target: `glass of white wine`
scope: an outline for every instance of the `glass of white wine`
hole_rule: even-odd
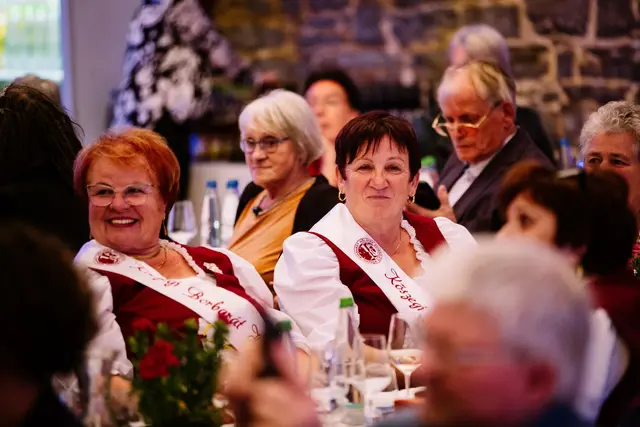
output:
[[[389,334],[388,345],[391,364],[399,371],[403,374],[406,393],[408,397],[410,393],[410,382],[412,373],[421,365],[422,356],[423,352],[420,343],[420,337],[417,325],[412,325],[401,317],[399,314],[393,314],[391,320]]]
[[[174,204],[167,221],[167,231],[170,238],[176,242],[185,245],[189,243],[197,234],[196,218],[195,216],[193,203],[190,201],[179,201]]]

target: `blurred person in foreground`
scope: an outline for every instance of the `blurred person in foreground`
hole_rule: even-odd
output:
[[[247,86],[257,86],[262,83],[274,79],[273,72],[263,73],[251,69],[249,65],[232,47],[228,41],[215,29],[210,15],[214,5],[214,0],[142,0],[130,23],[123,69],[123,78],[118,88],[114,106],[113,127],[141,127],[155,130],[165,138],[178,159],[181,169],[180,200],[188,198],[191,158],[189,138],[201,123],[233,123],[244,102],[221,86],[224,82]]]
[[[597,170],[587,174],[579,169],[556,172],[532,162],[522,162],[507,173],[499,197],[501,212],[505,215],[506,223],[498,233],[498,237],[523,237],[555,246],[564,253],[568,264],[581,268],[587,281],[597,310],[593,318],[593,330],[580,398],[577,404],[581,413],[602,427],[616,427],[623,416],[631,408],[633,400],[640,401],[640,282],[627,265],[637,233],[636,219],[628,207],[628,190],[624,178],[610,171]]]
[[[433,274],[439,284],[433,293],[433,303],[424,320],[424,353],[420,373],[426,386],[424,401],[413,409],[392,415],[376,426],[501,427],[586,427],[593,425],[580,419],[572,408],[577,394],[588,337],[591,307],[587,293],[582,283],[556,250],[545,245],[516,240],[500,242],[487,241],[461,251],[436,258]],[[293,375],[285,352],[277,345],[272,348],[273,358],[284,378],[257,379],[255,374],[264,363],[258,351],[246,352],[232,370],[235,379],[230,390],[231,401],[248,401],[255,426],[307,427],[320,426],[314,406],[301,382]]]
[[[227,320],[230,326],[229,343],[239,352],[247,341],[258,340],[263,332],[262,311],[278,319],[288,319],[285,314],[274,310],[272,295],[251,264],[228,250],[185,246],[166,239],[165,221],[178,195],[180,170],[176,158],[162,137],[153,131],[142,129],[130,129],[124,132],[104,135],[83,150],[76,160],[74,180],[76,191],[85,198],[89,208],[89,221],[93,239],[85,244],[76,257],[76,263],[88,270],[91,285],[96,297],[100,328],[91,348],[116,351],[113,371],[130,378],[132,366],[127,357],[127,339],[134,334],[134,323],[145,319],[154,324],[165,323],[171,329],[180,330],[187,319],[196,319],[204,331],[219,318]],[[304,341],[299,334],[293,337],[297,345],[302,346]]]
[[[306,99],[316,116],[322,132],[324,146],[323,155],[311,164],[310,168],[313,175],[321,174],[326,177],[331,185],[336,186],[335,167],[335,140],[339,132],[346,123],[359,115],[362,109],[360,92],[357,86],[348,74],[343,70],[335,68],[333,69],[323,69],[312,72],[305,81],[303,92]]]
[[[336,174],[341,202],[308,231],[294,234],[285,241],[282,256],[276,265],[274,285],[282,310],[289,314],[299,326],[313,349],[322,350],[335,338],[341,298],[353,298],[358,312],[356,323],[362,333],[388,334],[391,316],[399,312],[412,322],[428,308],[431,289],[438,284],[433,280],[431,255],[440,245],[454,250],[476,243],[467,230],[445,218],[429,218],[405,212],[405,206],[414,200],[420,165],[417,141],[410,122],[380,110],[359,115],[344,126],[336,139]]]
[[[471,62],[460,66],[452,66],[447,69],[438,90],[438,99],[442,112],[433,125],[434,130],[444,136],[449,136],[453,143],[455,154],[450,157],[441,174],[437,192],[441,204],[438,210],[429,210],[413,204],[406,207],[412,212],[431,217],[443,216],[464,226],[472,233],[496,231],[502,226],[495,200],[502,178],[512,165],[522,160],[533,159],[546,166],[553,167],[552,163],[533,142],[526,131],[518,126],[515,120],[515,84],[512,78],[494,63],[486,62]]]
[[[0,90],[0,219],[15,219],[29,223],[57,236],[73,251],[78,251],[89,235],[86,204],[73,192],[73,161],[82,148],[77,132],[78,128],[60,104],[42,92],[29,86],[12,84]]]
[[[267,284],[272,285],[275,266],[282,252],[285,239],[299,231],[307,231],[338,203],[338,194],[323,175],[313,176],[308,171],[309,164],[322,155],[323,146],[322,137],[312,110],[300,95],[285,90],[277,89],[248,104],[240,115],[239,124],[241,135],[241,147],[245,154],[245,159],[251,173],[252,181],[243,191],[237,210],[234,232],[227,246],[229,250],[252,263]]]
[[[494,28],[485,24],[475,24],[462,27],[454,33],[449,44],[447,56],[449,66],[460,66],[473,61],[484,61],[496,64],[500,68],[512,79],[515,79],[511,64],[510,53],[508,43],[502,34]],[[435,105],[415,122],[415,126],[421,146],[422,156],[433,155],[437,158],[438,170],[442,170],[452,150],[450,138],[439,134],[432,129],[431,124],[441,111],[439,105]],[[522,127],[528,134],[531,139],[551,162],[555,162],[553,145],[546,133],[538,113],[534,109],[522,106],[516,106],[515,118],[516,124]]]
[[[52,376],[70,373],[83,363],[85,350],[97,329],[91,292],[84,279],[72,266],[73,256],[57,238],[20,223],[4,222],[0,226],[0,267],[2,274],[0,281],[0,323],[2,327],[0,350],[0,425],[15,427],[81,427],[81,423],[61,401],[52,388]]]

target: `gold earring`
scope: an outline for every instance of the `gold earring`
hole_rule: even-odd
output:
[[[341,191],[339,191],[338,198],[338,199],[340,202],[344,202],[346,199],[346,194]]]
[[[413,196],[412,194],[409,198],[409,201],[411,204],[415,203],[415,197],[416,197],[414,193]]]

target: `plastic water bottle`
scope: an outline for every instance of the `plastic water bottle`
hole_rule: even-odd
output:
[[[439,180],[435,157],[431,156],[427,156],[421,159],[421,168],[419,172],[419,180],[428,184],[433,188]]]
[[[561,169],[565,170],[566,169],[570,169],[575,167],[576,165],[575,159],[572,150],[571,144],[567,138],[560,138],[560,155]]]
[[[201,224],[200,233],[202,245],[208,245],[212,247],[220,247],[221,242],[220,235],[220,204],[217,192],[217,185],[216,181],[207,181],[205,193],[202,205]]]
[[[238,180],[233,179],[227,182],[226,189],[222,204],[221,225],[221,238],[222,246],[226,247],[233,234],[235,219],[239,203],[239,197]]]

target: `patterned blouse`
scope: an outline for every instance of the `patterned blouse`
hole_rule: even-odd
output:
[[[135,126],[152,128],[166,111],[176,123],[183,123],[188,120],[197,120],[210,113],[223,114],[225,109],[238,110],[238,102],[230,102],[230,96],[215,92],[212,83],[212,77],[226,77],[236,80],[249,77],[247,63],[233,51],[227,40],[214,29],[210,18],[201,7],[197,0],[144,0],[130,23],[124,62],[123,79],[119,86],[115,100],[113,126]]]

